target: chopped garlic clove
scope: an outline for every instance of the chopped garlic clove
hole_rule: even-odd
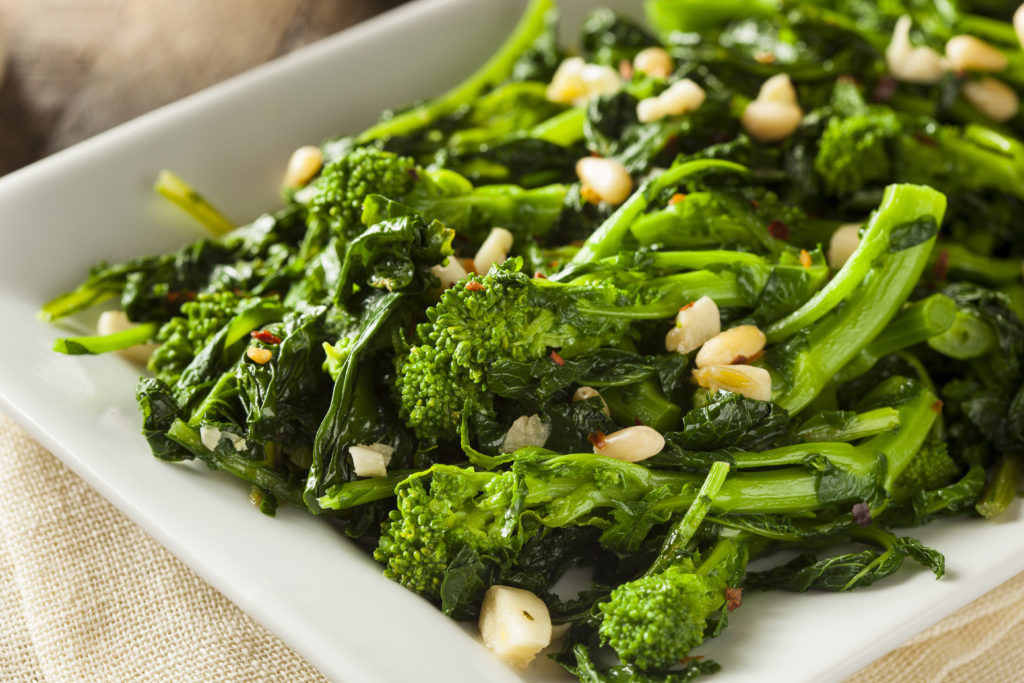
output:
[[[550,435],[551,427],[545,424],[537,413],[529,416],[523,415],[515,420],[505,435],[500,449],[502,453],[509,453],[517,451],[521,448],[533,446],[542,448]]]
[[[715,365],[744,364],[757,357],[764,349],[766,342],[766,335],[755,325],[741,325],[727,330],[710,339],[702,346],[695,359],[695,364],[699,368]]]
[[[590,437],[593,444],[593,453],[628,462],[638,462],[654,456],[663,450],[665,443],[665,439],[657,430],[645,425],[638,425],[622,429],[607,435],[596,433]]]
[[[549,612],[545,604],[539,597],[527,590],[493,584],[486,592],[481,608],[478,624],[484,644],[501,660],[513,667],[522,669],[529,665],[540,651],[550,644],[552,635],[552,626]]]
[[[674,326],[666,336],[665,344],[668,351],[684,354],[690,353],[721,333],[721,324],[719,308],[710,297],[704,296],[677,312]]]
[[[356,475],[362,477],[387,477],[387,467],[394,451],[393,447],[380,443],[375,443],[368,445],[361,444],[350,446],[349,453],[353,463],[353,469]]]

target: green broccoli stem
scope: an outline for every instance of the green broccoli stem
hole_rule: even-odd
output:
[[[81,310],[86,309],[120,295],[124,287],[124,280],[95,280],[91,278],[74,290],[62,294],[43,305],[37,315],[42,321],[51,322]]]
[[[988,126],[970,123],[961,131],[949,126],[937,128],[928,143],[913,135],[904,135],[898,138],[897,158],[902,159],[902,175],[910,182],[920,182],[964,190],[991,188],[1024,199],[1024,148],[1021,143],[999,133]],[[948,169],[937,177],[936,169]]]
[[[933,237],[920,244],[883,256],[881,265],[859,263],[869,271],[863,274],[861,284],[845,298],[844,305],[810,326],[803,341],[794,348],[780,349],[768,362],[780,364],[775,370],[781,371],[782,387],[773,398],[792,415],[797,414],[827,385],[838,370],[855,357],[860,350],[880,333],[895,315],[919,279],[934,243]],[[897,185],[887,187],[882,209],[872,223],[876,226],[889,222],[901,223],[927,217],[940,224],[945,208],[945,197],[927,186]]]
[[[373,477],[346,482],[342,484],[329,487],[324,495],[316,499],[322,510],[345,510],[376,501],[393,498],[398,484],[415,472],[409,470],[391,473],[386,477]]]
[[[671,431],[677,426],[682,414],[681,407],[668,399],[664,394],[659,383],[653,378],[648,378],[635,384],[616,387],[607,387],[601,390],[601,394],[613,418],[620,424],[643,424],[662,432]]]
[[[665,570],[679,558],[696,533],[710,509],[712,500],[716,497],[725,481],[730,469],[729,464],[720,461],[713,464],[694,501],[680,520],[672,526],[665,538],[657,557],[645,574],[654,574]]]
[[[563,147],[568,147],[584,138],[584,126],[586,119],[586,107],[581,106],[568,109],[537,124],[529,132],[527,137],[533,138],[559,145]]]
[[[124,349],[151,341],[155,336],[159,328],[158,324],[150,322],[139,324],[129,329],[106,335],[82,336],[56,339],[53,346],[54,351],[70,355],[101,354]]]
[[[174,203],[206,228],[213,236],[218,237],[226,234],[238,227],[228,219],[204,197],[180,177],[168,170],[164,169],[160,171],[154,185],[154,190],[160,195]]]
[[[589,236],[569,265],[577,265],[590,262],[613,255],[619,251],[632,223],[646,210],[649,205],[661,192],[680,183],[687,177],[708,171],[728,171],[745,175],[749,174],[749,170],[744,166],[727,161],[703,159],[705,160],[687,161],[674,165],[658,176],[644,184],[637,190],[606,220]]]
[[[841,384],[862,375],[871,369],[883,357],[912,347],[942,334],[952,327],[957,316],[956,306],[952,299],[941,294],[935,294],[923,300],[910,304],[898,313],[885,329],[836,374],[832,384]]]
[[[993,472],[989,481],[981,497],[975,506],[976,511],[985,518],[992,518],[1004,512],[1017,496],[1022,472],[1021,464],[1017,456],[1013,454],[1005,454]]]
[[[664,42],[669,42],[670,35],[674,32],[703,32],[720,26],[734,19],[765,18],[775,16],[779,9],[779,4],[772,0],[646,0],[644,7],[648,22],[657,32]]]
[[[947,356],[960,360],[966,360],[980,357],[989,354],[998,347],[998,337],[990,324],[975,314],[967,311],[957,311],[953,324],[943,333],[928,340],[928,345],[933,349]]]
[[[769,343],[783,340],[812,324],[826,315],[863,283],[873,271],[875,262],[891,249],[891,239],[895,228],[928,217],[935,219],[935,226],[939,225],[945,208],[945,198],[930,188],[910,185],[891,185],[886,190],[880,206],[871,216],[860,244],[849,259],[827,285],[797,310],[772,324],[765,330]]]
[[[883,407],[854,415],[848,420],[839,425],[830,425],[825,423],[805,424],[797,430],[796,437],[805,441],[813,442],[822,441],[834,441],[849,442],[900,428],[900,419],[898,410],[891,407]],[[808,422],[814,422],[813,418]]]
[[[958,243],[943,241],[938,243],[928,265],[929,269],[943,268],[950,279],[958,280],[962,279],[988,285],[1000,285],[1018,282],[1022,279],[1022,261],[1018,259],[1000,259],[978,254]],[[945,263],[938,266],[940,260]]]
[[[243,480],[257,485],[276,496],[279,500],[298,506],[302,505],[301,489],[296,485],[288,481],[282,474],[261,465],[259,461],[251,460],[242,453],[233,453],[209,449],[203,444],[198,428],[189,425],[180,419],[176,419],[168,430],[167,436],[188,450],[204,462],[211,468],[225,471]]]
[[[377,124],[362,133],[357,140],[361,145],[377,139],[407,134],[425,127],[441,116],[448,114],[463,105],[471,103],[481,93],[507,79],[519,58],[545,30],[548,13],[555,8],[551,0],[531,0],[515,29],[494,55],[462,83],[436,98]]]

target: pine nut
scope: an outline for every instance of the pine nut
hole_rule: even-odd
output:
[[[840,226],[831,236],[827,257],[830,267],[837,270],[843,266],[859,246],[860,242],[859,232],[861,225],[852,223]]]
[[[741,122],[745,130],[753,137],[762,142],[776,142],[787,138],[797,130],[803,117],[803,113],[799,106],[779,102],[754,100],[748,104],[741,118]]]
[[[628,198],[633,188],[633,180],[622,164],[614,160],[595,157],[584,157],[577,162],[576,172],[579,179],[600,201],[613,205],[619,205]]]
[[[714,301],[710,297],[704,296],[681,310],[677,314],[674,325],[666,335],[665,344],[667,351],[683,354],[690,353],[721,333],[720,311]]]
[[[620,89],[622,84],[621,78],[616,70],[606,65],[586,64],[580,74],[586,90],[587,99],[597,95],[613,93]]]
[[[481,606],[478,627],[485,645],[501,660],[513,667],[522,669],[529,665],[540,651],[550,644],[552,636],[552,627],[550,614],[545,604],[538,596],[527,590],[500,585],[491,585],[486,592]]]
[[[622,81],[617,71],[609,66],[586,63],[581,57],[570,57],[560,64],[547,88],[546,95],[550,101],[578,106],[584,104],[593,96],[617,91],[621,87]]]
[[[516,419],[505,434],[500,451],[504,453],[511,453],[525,447],[543,447],[550,435],[551,427],[542,421],[537,413],[529,416],[523,415]]]
[[[1019,108],[1019,98],[1013,89],[995,78],[985,77],[978,80],[965,83],[962,88],[963,96],[980,112],[995,122],[1004,122],[1017,115]]]
[[[755,400],[766,401],[771,400],[771,377],[767,370],[756,366],[742,365],[714,365],[694,370],[693,375],[699,386],[712,390],[723,390],[739,394]]]
[[[446,265],[436,265],[431,267],[431,273],[440,280],[442,288],[447,289],[466,277],[468,273],[460,261],[456,256],[453,255],[448,257]]]
[[[638,462],[654,456],[663,450],[665,443],[664,437],[657,431],[650,427],[643,425],[637,425],[622,429],[605,436],[600,446],[595,444],[593,448],[595,454],[607,456],[628,462]]]
[[[481,274],[486,273],[494,265],[500,265],[507,259],[508,253],[514,242],[514,238],[511,232],[503,228],[493,227],[473,258],[474,271]]]
[[[938,82],[948,68],[948,64],[944,58],[934,50],[925,46],[914,47],[910,41],[910,30],[912,26],[912,19],[907,15],[902,15],[896,23],[891,40],[885,51],[887,70],[897,80],[914,83],[930,84]]]
[[[610,410],[606,402],[597,390],[592,387],[583,385],[579,387],[573,394],[572,401],[576,402],[593,398],[595,397],[599,398],[602,407],[602,411],[605,415],[610,417]]]
[[[323,164],[323,155],[319,147],[309,146],[304,146],[295,150],[289,160],[282,183],[283,188],[300,188],[308,184],[320,170]]]
[[[741,325],[727,330],[710,339],[702,346],[695,359],[696,367],[701,368],[716,365],[727,365],[737,363],[744,363],[758,355],[763,350],[766,343],[766,336],[759,328],[753,325]]]
[[[387,466],[390,462],[394,448],[388,445],[380,443],[375,443],[370,445],[360,444],[350,446],[349,451],[353,464],[354,473],[361,477],[387,477]]]
[[[101,313],[97,322],[97,334],[102,335],[108,335],[128,330],[136,327],[136,323],[129,321],[126,314],[122,311],[112,310]],[[118,355],[135,364],[145,366],[152,354],[160,344],[154,343],[144,343],[117,350]]]
[[[791,80],[787,74],[781,73],[770,78],[763,83],[756,99],[759,101],[766,101],[797,105],[798,103],[796,92]]]
[[[651,47],[641,50],[635,57],[633,63],[635,69],[649,76],[660,78],[666,78],[672,73],[674,66],[672,58],[667,51],[659,47]]]
[[[659,120],[669,115],[666,106],[659,97],[650,97],[639,101],[637,104],[637,118],[642,123],[647,123]]]
[[[949,39],[945,48],[945,53],[951,68],[960,71],[993,72],[1001,71],[1007,67],[1007,57],[999,50],[990,44],[978,38],[968,35],[958,35]]]
[[[1013,16],[1012,22],[1019,41],[1024,47],[1024,3],[1018,7]]]

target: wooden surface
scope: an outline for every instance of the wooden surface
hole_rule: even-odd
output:
[[[0,88],[0,175],[10,171],[134,117],[220,81],[400,4],[403,0],[0,0],[0,44],[6,45],[6,68]]]

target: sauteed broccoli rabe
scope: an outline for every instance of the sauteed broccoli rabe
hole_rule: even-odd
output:
[[[148,363],[136,390],[144,434],[158,459],[199,461],[248,482],[250,502],[269,515],[284,503],[340,520],[394,579],[456,619],[478,621],[484,642],[505,662],[523,668],[552,643],[558,663],[583,681],[683,681],[718,669],[698,648],[724,629],[750,590],[847,591],[887,578],[909,561],[942,578],[945,558],[906,531],[944,515],[996,517],[1016,495],[1024,446],[1024,115],[1024,8],[992,1],[647,0],[645,25],[603,9],[589,13],[575,46],[559,45],[555,0],[532,0],[504,45],[462,84],[432,100],[386,115],[370,129],[297,150],[287,166],[282,209],[225,233],[223,215],[179,177],[162,173],[156,187],[209,228],[212,235],[173,252],[96,266],[79,287],[42,306],[41,317],[52,321],[109,301],[95,336],[59,338],[55,350],[72,354],[120,352]],[[568,569],[587,569],[592,583],[576,595],[553,589]]]

